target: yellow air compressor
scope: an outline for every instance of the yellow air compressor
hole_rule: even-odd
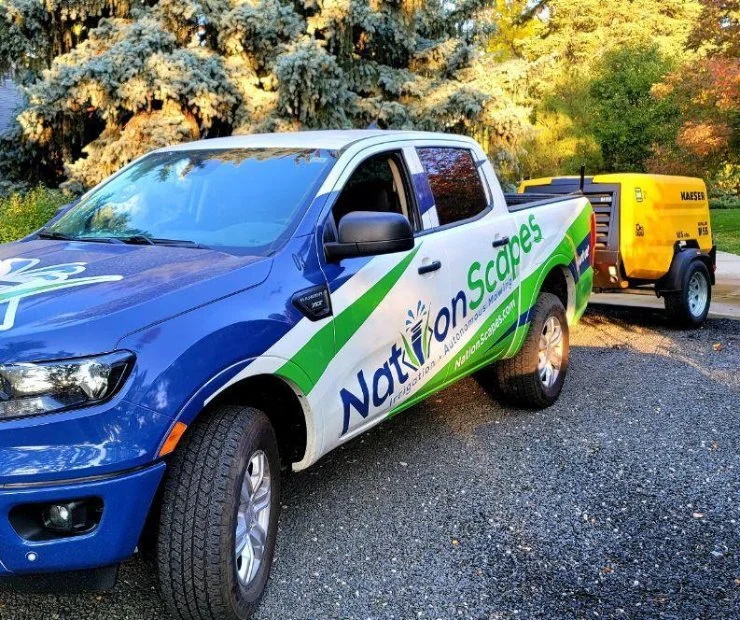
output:
[[[664,299],[666,310],[676,321],[685,326],[700,326],[706,318],[711,300],[711,286],[715,284],[716,252],[712,239],[708,199],[705,183],[699,178],[626,173],[582,177],[551,177],[524,181],[519,188],[519,193],[534,194],[563,194],[583,192],[591,202],[595,211],[597,233],[594,260],[594,292],[621,292],[640,293],[653,292]]]

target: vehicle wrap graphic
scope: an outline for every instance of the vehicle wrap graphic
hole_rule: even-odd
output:
[[[34,258],[14,258],[0,261],[0,331],[8,331],[14,326],[17,313],[21,300],[35,296],[69,288],[121,280],[122,276],[117,275],[74,278],[86,270],[86,263],[80,262],[61,264],[44,267],[37,267],[41,260]]]
[[[405,333],[401,334],[404,349],[403,354],[403,363],[412,370],[416,370],[423,365],[429,354],[429,350],[433,333],[432,329],[429,325],[429,311],[424,303],[418,300],[416,310],[408,310],[407,317],[405,323]]]
[[[451,298],[448,304],[430,314],[425,304],[418,300],[415,311],[407,310],[406,324],[410,339],[402,333],[400,343],[394,343],[386,360],[376,368],[359,368],[354,385],[345,385],[339,389],[343,415],[342,436],[348,432],[353,414],[367,418],[372,408],[393,407],[410,394],[431,375],[446,377],[450,371],[446,361],[451,355],[457,357],[452,370],[457,376],[480,347],[484,356],[497,342],[495,338],[507,320],[516,318],[517,299],[514,291],[523,258],[543,242],[543,235],[534,215],[530,215],[505,247],[492,253],[483,263],[477,260],[471,262],[465,283]],[[486,325],[473,349],[468,351],[462,357],[455,355],[469,332],[482,323]],[[437,375],[437,368],[444,368],[441,375]]]
[[[307,404],[321,414],[325,434],[324,453],[378,418],[398,413],[449,384],[500,357],[514,355],[526,335],[530,314],[547,271],[558,265],[569,270],[575,283],[575,320],[584,310],[590,293],[592,273],[588,245],[590,226],[589,208],[580,207],[563,222],[562,213],[517,215],[517,234],[506,248],[491,251],[488,256],[469,256],[466,272],[452,275],[462,286],[440,307],[433,307],[426,298],[412,298],[396,313],[395,327],[382,319],[392,312],[394,295],[403,297],[405,288],[417,278],[415,262],[424,243],[422,236],[414,249],[400,259],[395,255],[375,258],[339,291],[347,298],[333,319],[318,324],[302,321],[267,353],[287,361],[273,371],[291,381],[306,396]],[[367,362],[353,369],[346,382],[338,384],[338,377],[347,375],[347,355],[342,352],[352,339],[352,346],[367,349]],[[376,357],[372,344],[381,325],[383,329],[395,329],[397,342]],[[390,268],[363,289],[354,283],[386,260]]]
[[[306,413],[310,448],[295,469],[304,469],[329,451],[383,419],[396,414],[493,361],[515,355],[527,334],[531,312],[547,274],[557,267],[569,277],[569,321],[577,321],[587,306],[593,275],[589,245],[591,209],[585,200],[576,199],[549,209],[523,210],[499,218],[482,218],[478,224],[489,241],[468,244],[451,229],[418,238],[414,249],[406,253],[383,255],[362,262],[348,279],[331,293],[334,316],[316,322],[302,318],[257,357],[247,362],[204,400],[208,403],[226,388],[248,377],[271,373],[285,379],[297,391]],[[435,272],[433,281],[423,281],[417,270],[430,257],[442,258],[448,273]],[[511,242],[504,248],[491,247],[498,227],[511,225]]]

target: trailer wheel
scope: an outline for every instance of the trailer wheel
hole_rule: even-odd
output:
[[[541,409],[551,406],[558,398],[563,386],[568,367],[569,357],[569,333],[565,309],[559,298],[549,293],[541,293],[533,309],[528,332],[520,351],[512,358],[500,361],[494,365],[494,375],[495,387],[501,402],[526,408]]]
[[[261,599],[271,568],[276,537],[280,483],[280,464],[276,436],[268,419],[261,411],[250,408],[227,406],[217,410],[192,428],[174,455],[165,482],[157,548],[157,569],[160,593],[171,615],[176,618],[207,620],[214,619],[233,620],[249,618]]]
[[[709,271],[705,264],[699,260],[693,260],[687,267],[682,279],[682,290],[677,293],[664,294],[665,308],[670,318],[680,326],[694,328],[701,326],[707,317],[711,301],[711,283]]]

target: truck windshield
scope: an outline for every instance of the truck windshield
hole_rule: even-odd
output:
[[[166,244],[239,250],[258,255],[267,255],[280,247],[293,231],[301,215],[336,160],[336,153],[327,150],[277,148],[246,149],[173,151],[148,155],[86,196],[59,220],[42,231],[42,235],[51,238],[148,244]]]

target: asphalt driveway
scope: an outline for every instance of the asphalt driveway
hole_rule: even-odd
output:
[[[346,618],[739,618],[740,603],[740,321],[710,320],[700,331],[682,332],[668,328],[661,312],[603,306],[591,311],[572,335],[572,363],[562,399],[547,412],[503,410],[477,379],[468,379],[329,455],[313,469],[287,480],[274,574],[258,616],[263,619]],[[110,593],[73,596],[0,594],[0,618],[163,619],[150,565],[139,557],[124,565],[117,588]]]

